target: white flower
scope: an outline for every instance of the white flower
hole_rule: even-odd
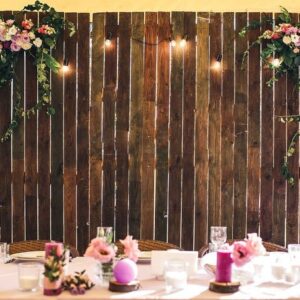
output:
[[[36,38],[33,42],[34,45],[38,48],[40,48],[42,44],[42,40],[40,38]]]
[[[31,40],[35,39],[35,34],[33,32],[29,32],[28,35]]]
[[[299,49],[299,48],[295,48],[294,47],[293,52],[297,54],[297,52],[298,54],[300,50]]]
[[[30,49],[32,46],[32,44],[30,43],[22,43],[21,47],[23,47],[21,48],[25,50],[25,51]]]
[[[11,34],[10,36],[7,32],[4,37],[5,42],[6,41],[10,41],[11,39]]]
[[[291,43],[292,41],[291,37],[289,36],[284,36],[283,39],[283,43],[285,43],[287,45]]]
[[[8,34],[12,36],[16,34],[17,33],[17,29],[16,26],[13,25],[13,26],[9,28],[8,33]]]
[[[291,39],[293,43],[297,43],[299,40],[299,36],[295,34],[292,34],[291,37]]]

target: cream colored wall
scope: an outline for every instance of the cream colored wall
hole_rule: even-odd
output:
[[[173,11],[177,10],[182,11],[226,11],[278,11],[280,5],[286,7],[289,11],[300,12],[300,2],[295,0],[211,0],[207,1],[201,0],[41,0],[61,11],[95,12],[114,11]],[[33,0],[14,0],[16,1],[0,0],[0,10],[16,10],[21,9],[24,5],[35,2]]]

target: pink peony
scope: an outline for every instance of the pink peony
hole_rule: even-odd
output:
[[[266,251],[266,250],[262,243],[262,239],[258,236],[257,237],[257,233],[250,233],[252,234],[248,234],[248,239],[245,239],[248,250],[252,256],[254,256],[265,255]]]
[[[96,238],[91,241],[91,242],[84,255],[85,256],[92,257],[97,260],[98,260],[103,263],[107,263],[111,261],[115,256],[115,252],[114,248],[101,238]]]
[[[244,241],[237,241],[239,242],[234,242],[231,256],[234,263],[238,266],[242,266],[251,260],[252,256],[251,251],[250,252],[246,242]]]
[[[128,235],[127,235],[125,239],[120,241],[124,247],[124,253],[127,257],[135,262],[139,259],[138,258],[140,251],[138,248],[138,244],[137,240],[133,240],[132,236]]]

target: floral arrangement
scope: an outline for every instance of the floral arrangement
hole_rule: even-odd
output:
[[[135,262],[137,262],[140,252],[140,251],[138,248],[138,244],[137,240],[134,240],[132,236],[129,235],[128,234],[124,240],[120,240],[121,243],[124,247],[124,255],[130,259]]]
[[[86,290],[88,290],[94,287],[94,283],[93,283],[85,272],[85,270],[81,271],[83,272],[77,272],[76,271],[74,275],[69,275],[65,276],[62,285],[65,290],[69,290],[71,294],[76,295],[80,294],[84,294]]]
[[[51,248],[50,254],[47,256],[44,264],[45,270],[43,274],[51,283],[60,279],[63,273],[63,268],[65,264],[65,256],[66,250],[62,250],[62,248],[60,247],[56,247],[52,249]]]
[[[56,43],[58,38],[65,28],[68,28],[71,37],[75,32],[74,24],[66,20],[51,7],[38,1],[32,5],[28,5],[24,7],[20,13],[26,14],[26,12],[42,12],[46,15],[40,20],[40,24],[34,24],[32,20],[25,18],[20,24],[16,22],[14,14],[6,20],[0,16],[0,88],[8,85],[14,78],[14,89],[16,93],[17,102],[14,107],[12,120],[6,131],[1,138],[1,142],[8,140],[22,117],[29,117],[35,114],[44,107],[48,115],[53,115],[55,112],[50,102],[50,71],[58,72],[60,65],[51,54],[51,50],[55,49]],[[19,57],[23,57],[24,52],[28,54],[32,58],[33,62],[37,69],[38,93],[38,101],[34,106],[25,110],[20,104],[21,96],[19,89],[18,80],[16,76],[15,69]]]

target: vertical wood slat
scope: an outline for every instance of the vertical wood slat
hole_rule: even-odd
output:
[[[143,44],[136,42],[135,39],[142,40],[144,36],[144,13],[132,13],[132,46],[131,55],[132,59],[131,66],[131,88],[130,111],[129,149],[129,162],[130,160],[129,169],[129,231],[135,238],[140,239],[141,210],[141,184],[142,146],[142,142],[143,112],[142,108],[143,102],[144,75]]]
[[[64,226],[63,222],[64,214],[63,181],[63,173],[64,169],[63,164],[63,116],[64,112],[63,108],[64,104],[64,90],[63,85],[64,83],[63,78],[65,75],[61,70],[57,73],[51,73],[51,103],[56,112],[51,118],[51,239],[59,241],[63,241],[63,236]],[[51,53],[61,65],[62,64],[64,55],[63,50],[63,45],[64,37],[60,36],[57,42],[56,49]],[[66,76],[70,75],[66,73]]]
[[[38,177],[38,206],[39,226],[38,230],[39,234],[39,239],[46,240],[50,240],[50,117],[47,115],[45,110],[38,112]],[[43,19],[45,16],[42,12],[39,15],[39,23],[41,26]],[[50,71],[48,77],[50,80]]]
[[[220,136],[220,115],[221,93],[221,73],[219,68],[212,68],[210,77],[210,91],[209,114],[209,174],[208,209],[208,221],[209,227],[213,225],[220,225],[220,176]],[[215,14],[211,14],[210,19],[210,36],[215,37],[210,40],[210,62],[212,67],[215,65],[217,56],[221,54],[221,40],[219,34],[221,30],[221,15],[217,13]]]
[[[182,209],[182,247],[185,249],[193,249],[193,240],[190,234],[193,230],[194,226],[194,133],[195,135],[194,126],[195,99],[196,61],[196,39],[195,41],[196,32],[195,13],[191,12],[184,12],[184,31],[188,38],[188,42],[186,47],[184,50],[184,99],[183,110],[184,108],[183,117],[183,164]]]
[[[233,235],[234,239],[244,238],[246,233],[246,199],[247,195],[246,191],[247,183],[247,69],[248,67],[246,61],[241,69],[242,57],[244,52],[247,47],[247,38],[241,38],[238,34],[243,27],[247,25],[247,13],[236,13],[236,36],[235,34],[236,41],[235,88],[235,105],[234,109],[235,127],[234,165],[234,212]]]
[[[76,245],[76,166],[76,86],[77,88],[76,79],[77,68],[76,65],[76,54],[77,32],[72,38],[68,37],[66,32],[65,41],[65,56],[69,61],[69,72],[65,74],[65,88],[64,111],[64,240],[67,244]],[[66,13],[66,19],[74,23],[77,29],[77,13]]]
[[[19,126],[17,130],[13,133],[12,140],[12,166],[13,170],[12,187],[13,213],[12,221],[13,223],[12,230],[13,228],[13,242],[20,241],[24,240],[24,176],[24,121],[22,118],[19,122]],[[17,65],[16,63],[15,72],[18,82],[19,87],[20,99],[19,100],[16,93],[16,89],[14,89],[13,96],[13,105],[15,105],[19,102],[20,107],[24,107],[24,59],[25,61],[24,55],[19,58]],[[16,17],[15,22],[20,23],[23,19],[23,15],[19,13]],[[15,14],[19,12],[14,12]]]
[[[77,248],[82,254],[89,242],[89,201],[88,197],[89,193],[88,188],[89,190],[89,83],[90,85],[89,76],[89,49],[90,41],[89,14],[85,13],[80,13],[78,16],[78,30],[77,37],[80,42],[78,49],[78,108],[77,117],[78,121],[77,126],[77,183],[78,187],[77,192]]]
[[[10,140],[3,142],[0,146],[0,156],[1,160],[0,167],[0,198],[1,220],[1,230],[0,235],[1,241],[10,242],[11,240],[11,144]],[[0,131],[1,135],[5,132],[7,128],[10,123],[11,105],[11,85],[10,83],[4,87],[0,88]],[[7,11],[2,14],[5,19],[11,16],[11,12]]]
[[[274,145],[276,145],[274,148],[274,171],[273,175],[274,181],[274,188],[273,211],[273,220],[272,241],[276,243],[284,245],[285,235],[285,231],[281,229],[285,228],[286,219],[286,200],[287,184],[282,175],[281,174],[281,165],[283,161],[283,158],[286,153],[286,149],[287,137],[286,139],[287,128],[286,124],[284,124],[275,120],[274,129]],[[286,76],[282,76],[275,84],[275,101],[274,110],[275,116],[282,115],[286,115],[287,111],[286,91],[287,85],[287,80]],[[275,14],[275,17],[278,17],[278,14]]]
[[[197,83],[196,87],[197,91],[196,106],[196,117],[195,138],[195,176],[196,180],[195,191],[196,194],[195,199],[195,249],[199,249],[207,243],[208,235],[207,212],[207,207],[208,203],[207,199],[208,187],[208,116],[209,94],[209,13],[198,13],[197,38]]]
[[[160,41],[158,48],[157,66],[158,70],[157,79],[157,110],[156,123],[157,121],[156,130],[156,188],[155,217],[155,239],[165,241],[167,238],[167,227],[168,193],[168,134],[169,112],[169,83],[170,47],[169,43],[170,31],[170,13],[163,12],[165,13],[158,13],[158,41]]]
[[[119,18],[119,46],[118,73],[119,71],[118,80],[118,87],[116,109],[117,118],[116,129],[116,143],[117,159],[116,182],[117,187],[116,196],[116,239],[123,238],[126,236],[128,227],[127,223],[128,207],[128,162],[129,160],[127,146],[128,148],[129,122],[129,102],[130,80],[130,37],[131,13],[120,13]]]
[[[169,199],[168,222],[168,241],[173,244],[180,245],[181,235],[180,237],[181,217],[182,171],[182,113],[183,113],[182,109],[183,79],[183,50],[177,46],[172,48],[171,55],[170,98],[170,134],[169,141],[170,145],[169,164]],[[178,45],[181,39],[184,35],[184,16],[182,12],[172,12],[173,35]]]
[[[268,87],[266,83],[272,76],[272,70],[263,67],[262,72],[262,80],[261,84],[262,88],[261,116],[261,187],[260,224],[260,234],[263,240],[270,241],[272,237],[272,212],[273,190],[273,142],[273,125],[274,120],[273,111],[273,89]],[[272,26],[262,26],[262,32],[263,32]],[[272,14],[270,13],[265,15],[266,18],[272,18]],[[266,42],[261,46],[265,48]]]
[[[296,179],[294,186],[288,185],[287,188],[287,201],[286,234],[286,245],[294,243],[298,243],[299,233],[299,216],[299,180]],[[287,115],[299,115],[299,96],[297,88],[295,86],[294,81],[287,80]],[[295,153],[289,160],[289,166],[292,174],[293,174],[297,177],[299,173],[299,142],[297,142],[295,146]],[[299,130],[299,123],[294,122],[287,125],[287,142],[289,143],[291,138],[295,132]],[[298,22],[298,14],[291,14],[293,24]],[[276,123],[280,120],[276,119]]]
[[[93,15],[92,49],[92,67],[91,74],[92,78],[91,83],[91,97],[90,120],[90,196],[90,236],[91,238],[96,236],[96,228],[101,225],[102,181],[102,107],[103,73],[104,53],[104,49],[103,45],[104,41],[104,13],[98,13]]]
[[[103,186],[103,216],[102,221],[104,226],[114,226],[115,192],[115,145],[114,141],[115,133],[115,110],[117,74],[117,13],[106,13],[106,36],[111,36],[111,45],[105,48],[105,83],[103,99],[103,141],[104,145]]]
[[[221,106],[222,125],[221,132],[221,150],[222,148],[221,160],[221,224],[227,227],[227,238],[232,240],[233,236],[233,157],[234,135],[234,120],[233,116],[234,102],[234,54],[234,13],[224,13],[223,16],[223,81],[223,96]]]
[[[247,211],[247,232],[258,232],[259,226],[259,220],[260,174],[260,46],[256,44],[251,50],[249,54],[249,81],[248,92],[249,96],[248,101],[248,170],[248,188]],[[250,45],[256,40],[260,33],[260,28],[253,30],[249,33],[249,43]],[[255,20],[260,20],[260,13],[249,13],[249,23]]]
[[[156,87],[156,55],[157,47],[149,44],[154,44],[156,43],[157,29],[157,13],[153,13],[147,12],[145,18],[145,41],[149,45],[145,44],[145,58],[144,81],[143,119],[143,134],[142,141],[143,145],[142,164],[142,187],[141,232],[141,239],[153,239],[154,215],[154,165],[155,147],[154,149],[155,113]]]
[[[26,240],[37,239],[37,191],[37,116],[35,115],[25,120],[25,194],[26,216]],[[26,104],[27,109],[35,105],[37,101],[37,77],[36,66],[34,66],[32,59],[28,53],[26,59]],[[32,23],[37,23],[37,13],[29,13],[25,15],[28,19],[32,19]]]

